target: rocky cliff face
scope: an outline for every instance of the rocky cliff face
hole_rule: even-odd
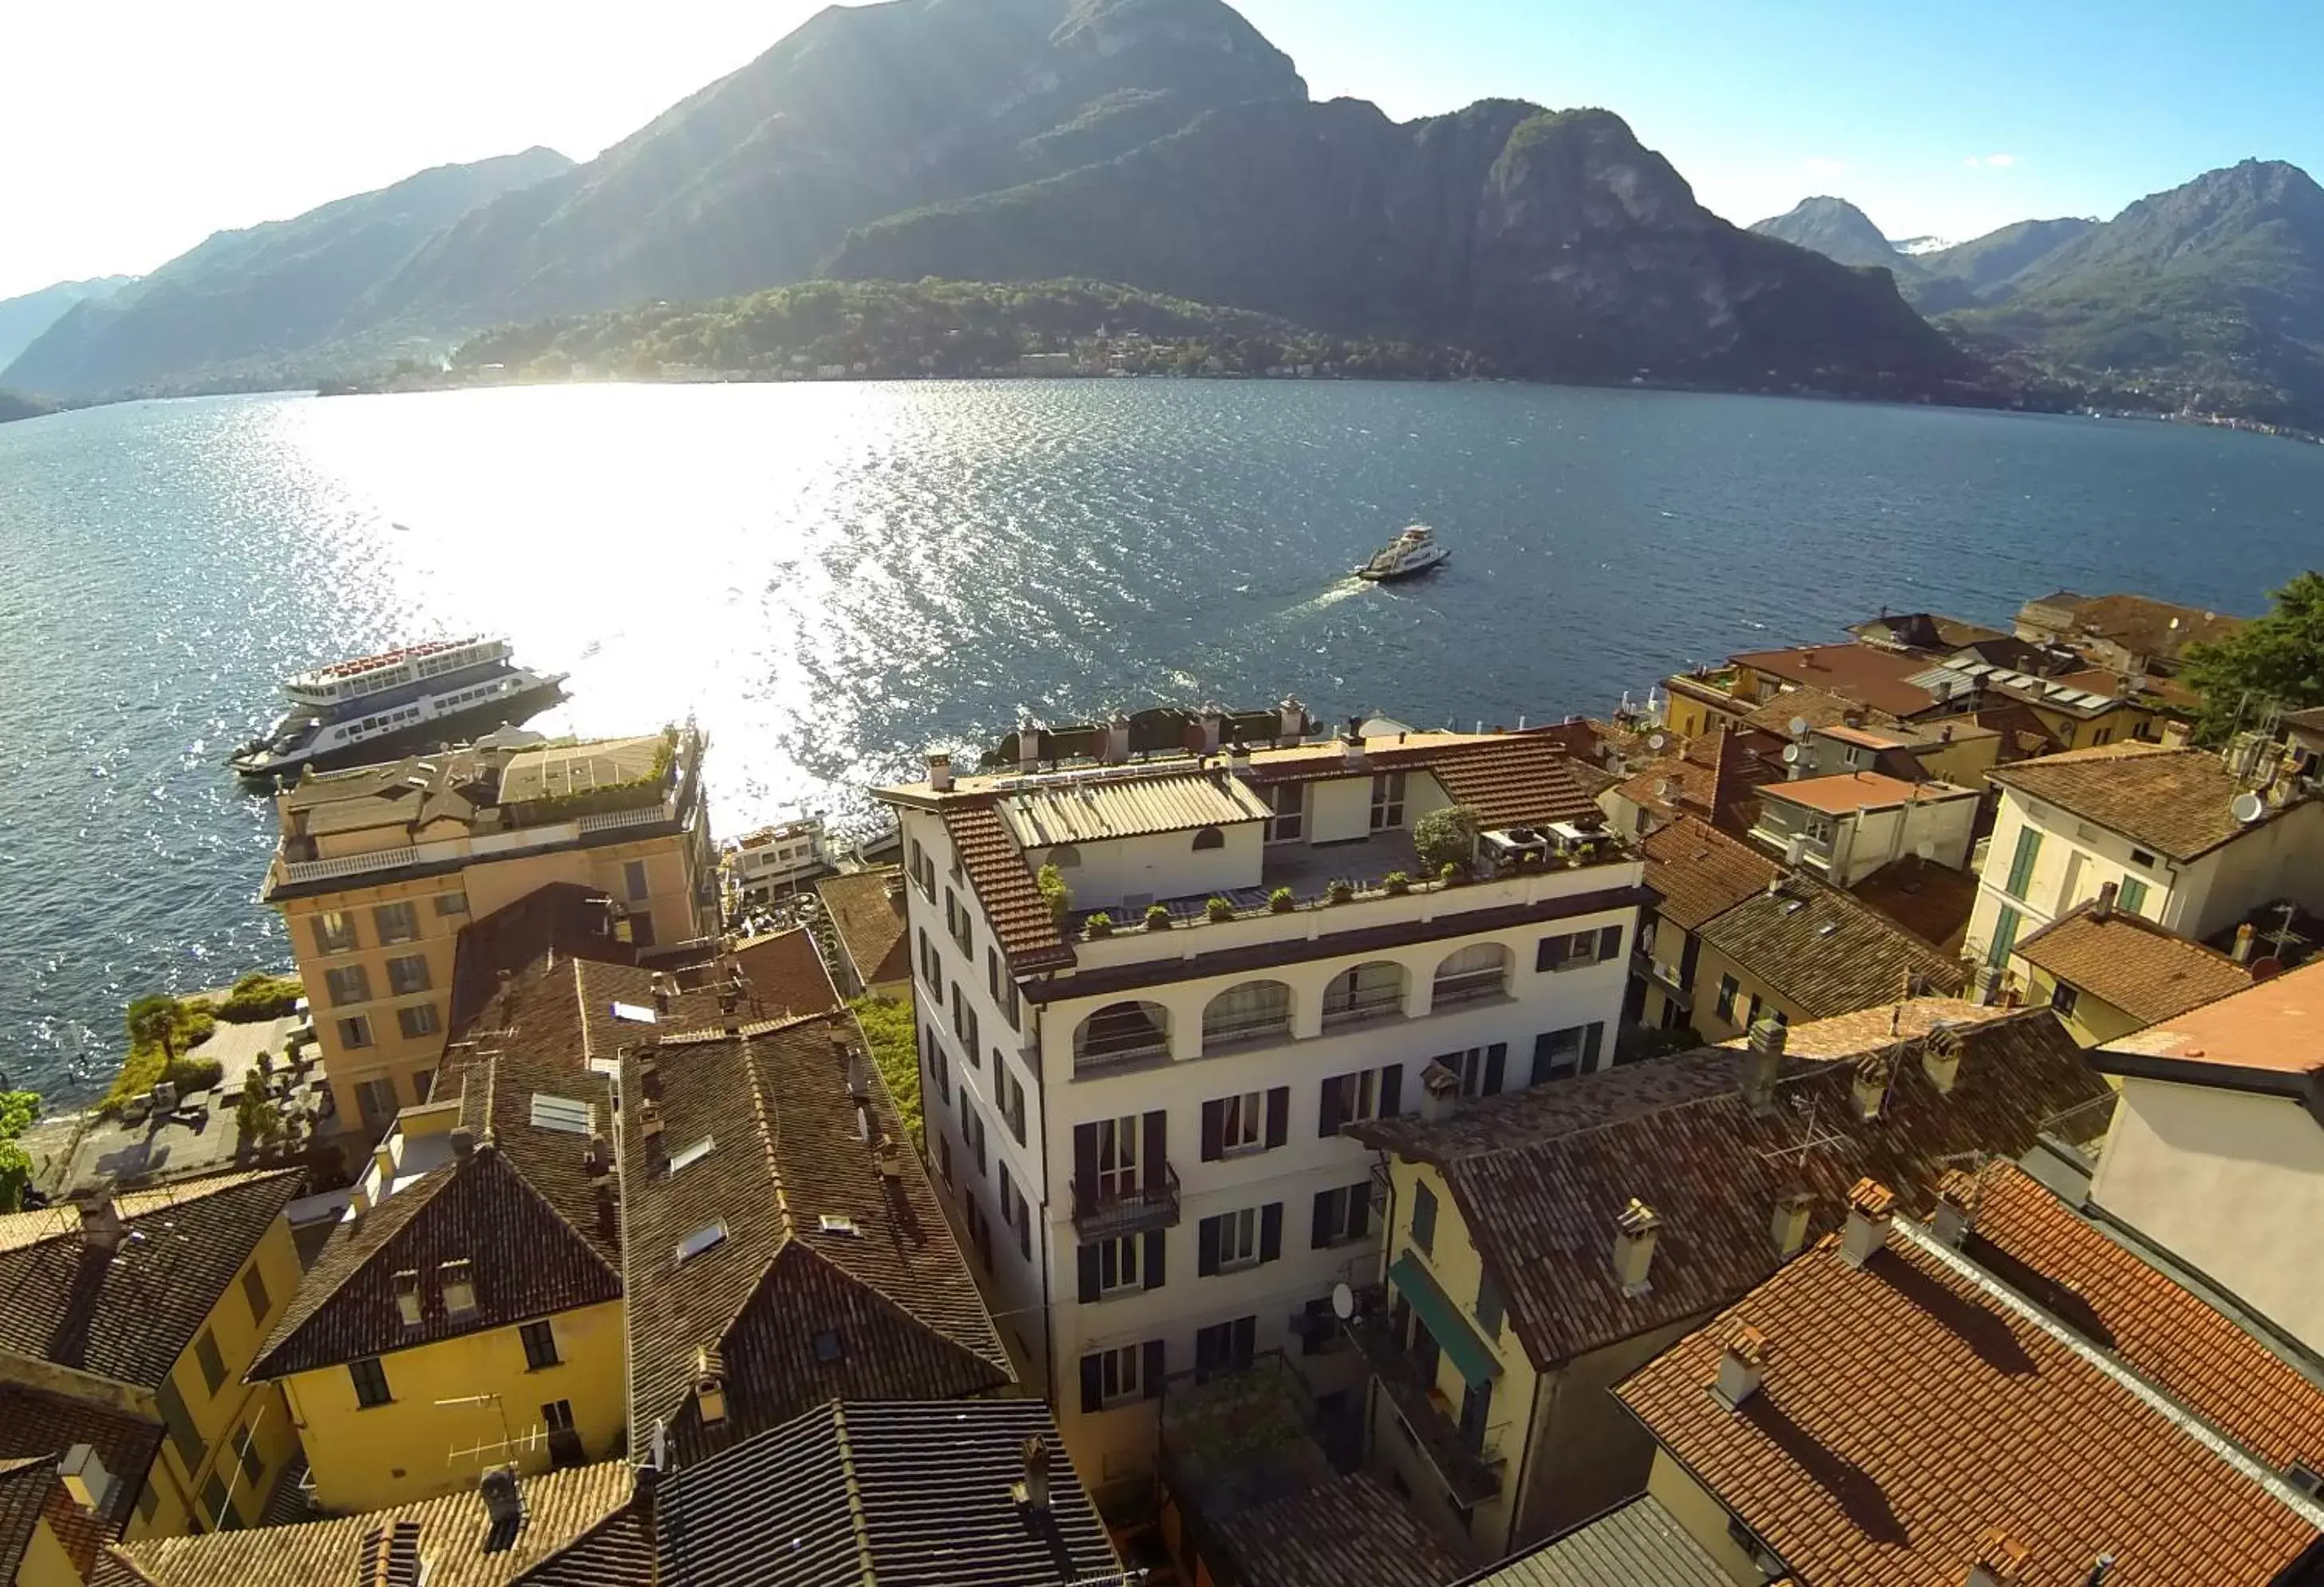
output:
[[[1815,251],[1845,264],[1860,266],[1876,265],[1896,270],[1904,257],[1860,209],[1841,198],[1820,196],[1806,198],[1785,214],[1755,222],[1748,230]]]
[[[1246,106],[1212,115],[1183,132],[1097,168],[887,221],[850,236],[832,271],[857,277],[1007,279],[1084,275],[1276,314],[1322,328],[1454,341],[1485,349],[1518,372],[1583,378],[1703,378],[1868,389],[1924,384],[1960,372],[1960,355],[1903,303],[1889,279],[1739,231],[1703,209],[1667,161],[1639,145],[1620,118],[1599,109],[1553,114],[1517,101],[1485,101],[1456,115],[1396,125],[1367,104]]]

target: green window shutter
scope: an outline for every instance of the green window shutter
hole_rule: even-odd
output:
[[[2118,905],[2126,912],[2135,915],[2143,914],[2149,890],[2146,881],[2135,878],[2126,878],[2119,890]]]
[[[2007,879],[2007,891],[2015,897],[2024,898],[2039,854],[2043,835],[2039,829],[2028,826],[2021,828]]]
[[[165,1377],[156,1391],[157,1404],[171,1443],[189,1475],[199,1467],[204,1453],[204,1445],[186,1405],[175,1384],[173,1377]]]
[[[1986,959],[1988,967],[2005,966],[2012,953],[2022,921],[2018,910],[2004,905],[1999,910]]]

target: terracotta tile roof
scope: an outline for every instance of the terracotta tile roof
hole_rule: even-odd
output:
[[[2252,829],[2236,820],[2229,807],[2241,789],[2217,753],[2208,750],[2130,743],[2070,751],[1995,769],[1992,779],[2028,798],[2055,806],[2180,861],[2192,859]],[[2271,808],[2254,827],[2280,817],[2282,810]]]
[[[1573,761],[1554,737],[1526,732],[1446,752],[1416,753],[1393,749],[1377,752],[1373,757],[1385,766],[1425,764],[1455,802],[1475,808],[1485,829],[1567,821],[1594,821],[1599,814],[1592,795],[1573,777]]]
[[[2017,1011],[1959,1031],[1960,1062],[1951,1093],[1940,1093],[1916,1057],[1879,1034],[1848,1060],[1787,1061],[1771,1109],[1755,1112],[1740,1093],[1745,1055],[1729,1048],[1699,1049],[1461,1104],[1442,1121],[1410,1117],[1349,1125],[1354,1139],[1439,1167],[1530,1358],[1540,1368],[1729,1304],[1775,1269],[1770,1224],[1779,1196],[1796,1187],[1812,1192],[1811,1228],[1837,1227],[1856,1178],[1876,1174],[1916,1206],[1951,1158],[1978,1149],[2012,1156],[2031,1149],[2058,1117],[2107,1093],[2056,1018],[2044,1009]],[[1635,1196],[1662,1216],[1649,1291],[1626,1296],[1610,1265],[1615,1221]],[[1860,1065],[1890,1075],[1886,1104],[1875,1121],[1858,1121],[1850,1100]]]
[[[550,883],[461,927],[456,942],[449,1032],[455,1040],[482,1017],[507,983],[537,974],[559,958],[586,957],[633,963],[634,948],[612,937],[607,894],[571,883]]]
[[[641,1511],[632,1505],[634,1480],[628,1462],[612,1461],[524,1478],[520,1491],[526,1513],[512,1536],[495,1530],[476,1489],[385,1510],[302,1524],[113,1545],[100,1560],[94,1587],[360,1587],[367,1544],[402,1527],[414,1527],[428,1587],[651,1587],[653,1561]]]
[[[747,1027],[737,1039],[711,1031],[664,1040],[654,1056],[658,1076],[650,1088],[637,1047],[624,1059],[622,1170],[632,1438],[667,1423],[681,1461],[694,1460],[837,1398],[944,1399],[978,1394],[1013,1381],[1013,1372],[925,1170],[909,1144],[852,1016]],[[723,1429],[702,1426],[695,1391],[704,1350],[719,1356],[728,1416]],[[897,1177],[883,1180],[873,1145],[883,1134],[899,1144]],[[871,1143],[859,1137],[850,1072],[870,1099]],[[680,1260],[680,1241],[717,1227],[724,1236]],[[650,1112],[661,1122],[661,1148],[650,1154],[643,1130]],[[853,1220],[854,1232],[824,1232],[825,1214]]]
[[[1745,724],[1789,739],[1793,720],[1804,720],[1812,731],[1842,724],[1850,715],[1858,716],[1863,726],[1877,729],[1902,726],[1902,719],[1886,712],[1867,706],[1864,703],[1812,686],[1787,690],[1749,710],[1741,719]]]
[[[103,1543],[118,1536],[132,1517],[138,1491],[165,1435],[158,1424],[14,1384],[0,1384],[0,1582],[14,1582],[36,1524],[45,1518],[51,1532],[86,1575]],[[62,1484],[56,1463],[74,1444],[88,1444],[117,1483],[106,1514],[98,1517],[81,1508]]]
[[[1948,994],[1960,990],[1967,981],[1961,965],[1845,893],[1796,872],[1786,877],[1777,893],[1758,892],[1708,922],[1697,935],[1806,1017],[1817,1020],[1893,1001],[1904,994],[1909,978],[1922,993]]]
[[[910,969],[904,902],[899,890],[906,885],[902,866],[890,866],[822,879],[816,885],[844,951],[866,986],[909,979]]]
[[[1978,725],[2002,733],[2005,745],[2001,759],[2005,761],[2049,755],[2062,751],[2062,744],[2038,715],[2023,703],[2013,702],[1981,708],[1973,713],[1970,719]]]
[[[765,1019],[834,1011],[841,1003],[811,933],[804,927],[737,943],[731,952],[732,962],[742,973]]]
[[[1958,958],[1963,946],[1978,886],[1976,876],[1907,855],[1875,870],[1849,890],[1853,897],[1950,958]]]
[[[1994,1527],[2025,1549],[2021,1587],[2080,1587],[2101,1553],[2117,1561],[2109,1582],[2269,1582],[2316,1545],[2324,1512],[2275,1476],[2281,1460],[2324,1458],[2324,1394],[2200,1301],[2061,1209],[2014,1165],[1995,1164],[1981,1176],[1977,1228],[1956,1254],[1915,1227],[1897,1226],[1859,1270],[1826,1241],[1617,1387],[1615,1392],[1673,1455],[1806,1582],[1910,1587],[1961,1580]],[[1733,1411],[1707,1392],[1726,1341],[1747,1324],[1765,1335],[1769,1351],[1763,1385]],[[2191,1411],[2243,1448],[2232,1458],[2196,1429]]]
[[[2010,638],[2001,631],[1941,614],[1929,613],[1889,614],[1849,626],[1848,632],[1872,642],[1885,636],[1892,644],[1920,650],[1955,650],[1978,643]]]
[[[1926,669],[1922,659],[1866,644],[1853,642],[1802,646],[1731,656],[1732,664],[1801,687],[1817,688],[1899,716],[1910,717],[1938,703],[1929,690],[1906,680]]]
[[[1420,1522],[1411,1509],[1368,1472],[1337,1477],[1308,1490],[1255,1506],[1218,1523],[1215,1534],[1242,1581],[1268,1587],[1342,1587],[1351,1582],[1367,1587],[1439,1587],[1460,1573],[1462,1562]]]
[[[208,1313],[297,1192],[302,1180],[295,1170],[220,1174],[159,1189],[122,1193],[114,1204],[130,1232],[116,1253],[87,1242],[79,1213],[69,1205],[0,1216],[0,1349],[148,1389],[156,1388],[193,1340]]]
[[[1028,1587],[1111,1582],[1121,1563],[1065,1452],[1047,1407],[1038,1400],[1008,1400],[898,1403],[835,1402],[809,1411],[671,1476],[662,1489],[659,1587]],[[1010,1490],[1024,1476],[1023,1445],[1037,1437],[1050,1450],[1048,1512],[1029,1522]]]
[[[1012,843],[998,811],[991,802],[946,801],[941,811],[949,836],[1002,950],[1017,973],[1072,964],[1074,958],[1037,884],[1035,868]]]
[[[1894,808],[1912,802],[1977,798],[1975,791],[1940,782],[1914,783],[1877,772],[1851,771],[1774,783],[1760,789],[1760,798],[1786,803],[1833,815],[1853,815],[1865,810]]]
[[[598,1204],[584,1158],[588,1136],[532,1122],[536,1097],[558,1097],[591,1107],[598,1130],[610,1133],[613,1097],[604,1077],[577,1066],[566,1051],[509,1050],[483,1053],[438,1081],[446,1094],[457,1098],[459,1123],[473,1132],[475,1149],[466,1160],[453,1156],[360,1215],[337,1225],[250,1370],[254,1381],[479,1333],[621,1297],[618,1242]],[[446,1309],[440,1265],[464,1259],[472,1263],[475,1309],[456,1316]],[[408,1328],[399,1312],[395,1274],[418,1273],[422,1321]]]
[[[1654,762],[1624,781],[1615,789],[1618,796],[1668,819],[1683,813],[1708,818],[1725,828],[1744,829],[1756,818],[1755,789],[1781,780],[1784,769],[1779,757],[1783,741],[1762,733],[1717,727],[1687,742],[1679,753]],[[1666,795],[1660,785],[1666,781],[1672,785]]]
[[[2324,958],[2268,981],[2175,1016],[2107,1045],[2104,1051],[2153,1056],[2212,1069],[2303,1076],[2324,1072]]]
[[[2174,934],[2131,912],[2115,909],[2101,918],[2093,900],[2015,944],[2015,953],[2048,974],[2147,1024],[2172,1019],[2252,986],[2250,971],[2226,955]]]
[[[1456,1587],[1728,1587],[1732,1579],[1655,1498],[1642,1495],[1481,1573],[1462,1579]]]
[[[2130,651],[2171,660],[2181,660],[2190,643],[2214,643],[2242,628],[2245,619],[2129,594],[2116,594],[2082,600],[2071,605],[2075,626],[2069,635],[2110,640]]]
[[[1748,846],[1692,816],[1682,816],[1646,837],[1640,845],[1646,860],[1645,881],[1664,897],[1657,913],[1682,931],[1694,932],[1714,917],[1758,892],[1782,874],[1781,867]]]
[[[1789,1057],[1815,1060],[1849,1059],[1896,1039],[1920,1038],[1940,1026],[1961,1028],[2022,1014],[2025,1011],[1946,998],[1924,997],[1825,1019],[1794,1023],[1788,1028],[1785,1052]],[[1723,1048],[1740,1049],[1748,1046],[1748,1037],[1738,1037],[1719,1044]]]

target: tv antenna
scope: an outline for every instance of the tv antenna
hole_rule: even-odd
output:
[[[1780,1164],[1788,1159],[1794,1177],[1803,1177],[1812,1154],[1821,1149],[1849,1144],[1849,1138],[1844,1133],[1821,1126],[1815,1099],[1794,1097],[1792,1105],[1803,1115],[1801,1135],[1789,1144],[1760,1151],[1757,1154],[1763,1162]]]

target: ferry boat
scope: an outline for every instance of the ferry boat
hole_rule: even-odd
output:
[[[1426,525],[1416,524],[1406,527],[1397,539],[1353,571],[1358,578],[1370,582],[1388,582],[1412,577],[1431,569],[1449,558],[1450,550],[1435,539],[1433,531]]]
[[[412,751],[472,739],[503,724],[519,724],[562,701],[567,673],[545,674],[515,665],[507,641],[484,635],[429,642],[342,661],[294,675],[283,686],[292,707],[270,731],[243,745],[229,760],[235,771],[252,779],[388,761]]]
[[[769,904],[781,892],[792,890],[831,870],[821,817],[810,816],[766,826],[724,845],[721,859],[740,905]]]

